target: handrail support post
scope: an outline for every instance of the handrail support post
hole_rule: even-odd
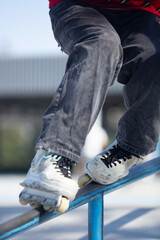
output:
[[[88,202],[88,239],[91,240],[102,240],[104,239],[103,234],[104,221],[103,216],[104,212],[103,201],[103,193],[99,194],[94,198]]]

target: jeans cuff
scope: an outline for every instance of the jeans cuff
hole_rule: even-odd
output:
[[[67,158],[72,161],[78,163],[79,163],[80,157],[81,156],[73,152],[66,149],[63,149],[55,146],[53,147],[51,146],[47,143],[41,141],[36,145],[35,150],[37,151],[38,149],[42,149],[46,151],[60,155]]]
[[[117,142],[120,147],[129,152],[132,154],[138,155],[139,157],[143,157],[147,155],[148,154],[145,150],[141,149],[129,144],[130,143],[127,143],[117,137]]]

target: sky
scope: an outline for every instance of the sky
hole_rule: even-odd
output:
[[[11,56],[36,55],[47,55],[62,54],[56,43],[55,39],[54,39],[50,21],[49,14],[48,0],[10,0],[12,1],[1,0],[0,3],[0,56],[7,55]]]

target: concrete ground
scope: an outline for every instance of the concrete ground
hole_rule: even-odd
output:
[[[160,239],[160,176],[157,175],[153,175],[116,191],[105,196],[104,211],[104,240],[156,240]],[[14,237],[13,240],[33,240],[37,239],[42,240],[88,240],[87,204],[81,207],[43,224],[30,230],[20,234]],[[29,207],[20,206],[18,202],[18,195],[22,188],[18,184],[23,180],[24,176],[20,175],[0,175],[0,223],[4,222],[21,214],[30,209]]]

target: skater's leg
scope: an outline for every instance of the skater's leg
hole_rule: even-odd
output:
[[[117,141],[115,142],[101,153],[99,154],[86,165],[85,173],[91,177],[82,176],[79,181],[80,188],[82,186],[91,179],[102,184],[111,184],[127,174],[130,167],[139,163],[141,159],[139,156],[143,156],[155,150],[159,138],[160,128],[160,49],[160,25],[158,17],[150,13],[146,13],[139,11],[132,13],[119,14],[119,16],[125,15],[128,22],[125,23],[125,18],[122,18],[124,22],[123,27],[119,28],[117,26],[122,22],[117,18],[117,23],[114,22],[116,30],[120,35],[124,52],[124,63],[118,78],[119,82],[125,84],[124,91],[124,97],[126,105],[128,109],[119,122],[117,134]]]
[[[106,96],[108,88],[114,80],[118,74],[122,58],[120,40],[117,34],[113,28],[103,15],[94,9],[86,6],[74,4],[68,0],[64,0],[51,9],[51,18],[55,36],[62,48],[69,56],[64,77],[55,95],[53,100],[45,114],[43,120],[43,130],[37,145],[38,151],[33,161],[30,169],[25,180],[21,185],[25,187],[20,196],[21,203],[38,203],[49,206],[59,208],[61,196],[67,197],[71,202],[74,198],[78,188],[76,183],[71,178],[70,173],[70,169],[73,162],[78,162],[82,146],[83,146],[86,136],[93,124],[102,106]]]
[[[84,144],[86,136],[94,123],[106,97],[107,90],[118,74],[122,57],[121,50],[120,40],[117,34],[111,25],[103,15],[96,10],[90,7],[74,4],[66,0],[64,0],[59,6],[51,9],[50,15],[55,36],[62,48],[69,56],[66,68],[66,71],[61,84],[57,91],[51,104],[45,114],[43,120],[43,130],[36,148],[42,148],[62,155],[78,162],[81,150]]]
[[[120,120],[118,125],[117,138],[119,145],[130,152],[143,156],[148,154],[155,150],[159,139],[160,129],[160,57],[160,22],[157,16],[150,13],[139,12],[136,17],[134,22],[128,26],[128,32],[126,28],[125,34],[128,33],[128,37],[122,40],[124,51],[124,64],[119,75],[119,81],[125,83],[124,92],[124,98],[127,110]],[[133,32],[129,34],[131,30],[132,28]],[[139,24],[137,23],[139,18]]]

